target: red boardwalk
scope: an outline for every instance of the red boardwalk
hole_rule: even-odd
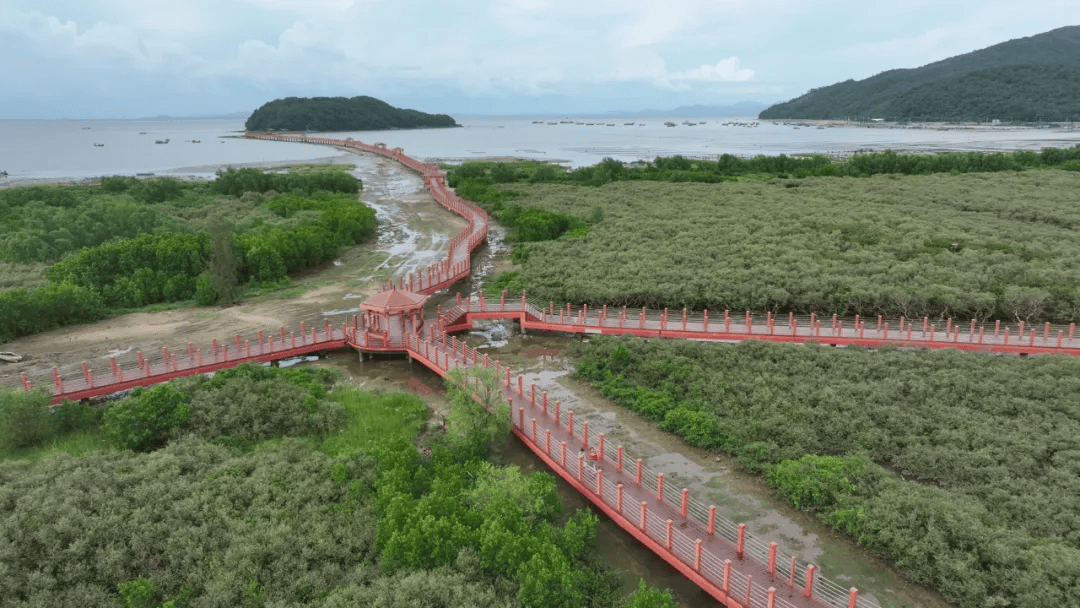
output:
[[[197,348],[189,342],[184,353],[172,353],[163,348],[160,361],[151,362],[139,352],[136,366],[125,370],[111,357],[109,371],[97,375],[84,361],[79,378],[65,380],[55,367],[51,378],[21,378],[26,389],[43,380],[51,385],[55,402],[100,396],[250,362],[271,362],[349,346],[363,352],[404,352],[443,376],[454,367],[482,367],[496,370],[512,413],[515,433],[549,466],[613,520],[707,592],[729,607],[871,607],[877,604],[820,576],[813,565],[803,564],[777,550],[777,545],[746,534],[744,526],[716,515],[716,509],[693,500],[685,489],[665,484],[663,474],[653,472],[619,446],[606,445],[603,435],[590,436],[588,422],[579,420],[504,368],[449,334],[471,328],[475,319],[517,319],[525,329],[718,341],[763,340],[871,347],[948,348],[1000,353],[1080,355],[1080,341],[1074,325],[1065,326],[962,322],[931,323],[929,319],[872,319],[740,313],[630,309],[529,303],[524,295],[489,303],[482,295],[438,311],[435,325],[424,326],[424,306],[427,296],[470,275],[470,253],[486,239],[489,219],[481,208],[452,194],[438,165],[419,163],[399,150],[357,142],[266,133],[248,133],[253,138],[332,145],[367,151],[391,158],[422,174],[436,202],[469,221],[467,226],[451,240],[447,257],[421,272],[400,277],[360,306],[365,311],[336,328],[327,321],[320,327],[278,328],[274,331]]]

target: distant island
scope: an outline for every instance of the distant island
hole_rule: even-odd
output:
[[[891,70],[860,81],[851,80],[812,90],[798,98],[771,106],[759,114],[760,119],[817,119],[824,120],[877,118],[901,121],[988,121],[1015,122],[1080,121],[1080,26],[1068,26],[1034,36],[1013,40],[916,68]]]
[[[453,118],[444,114],[429,114],[415,110],[396,108],[378,99],[368,96],[348,97],[283,98],[266,103],[252,113],[245,123],[246,131],[357,131],[455,127],[459,126]]]

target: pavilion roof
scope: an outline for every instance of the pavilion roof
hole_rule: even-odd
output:
[[[379,292],[366,300],[361,304],[361,308],[371,311],[387,312],[392,311],[404,311],[421,308],[426,301],[428,296],[392,288],[391,289]]]

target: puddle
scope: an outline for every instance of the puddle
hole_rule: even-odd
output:
[[[134,348],[132,345],[124,349],[115,348],[111,350],[105,355],[100,358],[104,359],[108,359],[122,355],[130,353]]]
[[[341,315],[354,314],[359,312],[361,308],[350,308],[348,309],[342,309],[336,310],[326,311],[321,314],[324,316],[328,316]]]
[[[319,360],[319,356],[305,356],[301,357],[297,357],[281,360],[277,362],[277,366],[284,368],[304,363],[314,362]],[[273,365],[269,362],[263,364],[263,367],[268,367]]]

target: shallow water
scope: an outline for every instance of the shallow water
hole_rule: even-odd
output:
[[[1020,128],[1003,127],[974,129],[870,128],[860,124],[817,129],[735,117],[703,117],[690,120],[706,122],[692,126],[683,125],[684,118],[621,119],[610,117],[593,126],[570,124],[533,124],[530,118],[461,118],[462,128],[328,133],[335,139],[352,138],[369,143],[383,142],[421,160],[445,160],[449,162],[492,157],[519,157],[566,163],[575,166],[593,165],[606,157],[629,161],[676,155],[711,158],[727,153],[744,156],[807,153],[846,155],[860,150],[963,151],[1000,151],[1072,146],[1080,142],[1080,129]],[[164,173],[211,177],[218,166],[299,162],[348,155],[327,146],[242,139],[242,120],[179,120],[157,121],[115,120],[0,120],[0,170],[10,173],[0,184],[10,184],[33,178],[81,178],[142,173]],[[665,120],[677,123],[677,127],[663,127]],[[757,124],[754,128],[730,123]],[[153,143],[169,138],[167,145]]]

